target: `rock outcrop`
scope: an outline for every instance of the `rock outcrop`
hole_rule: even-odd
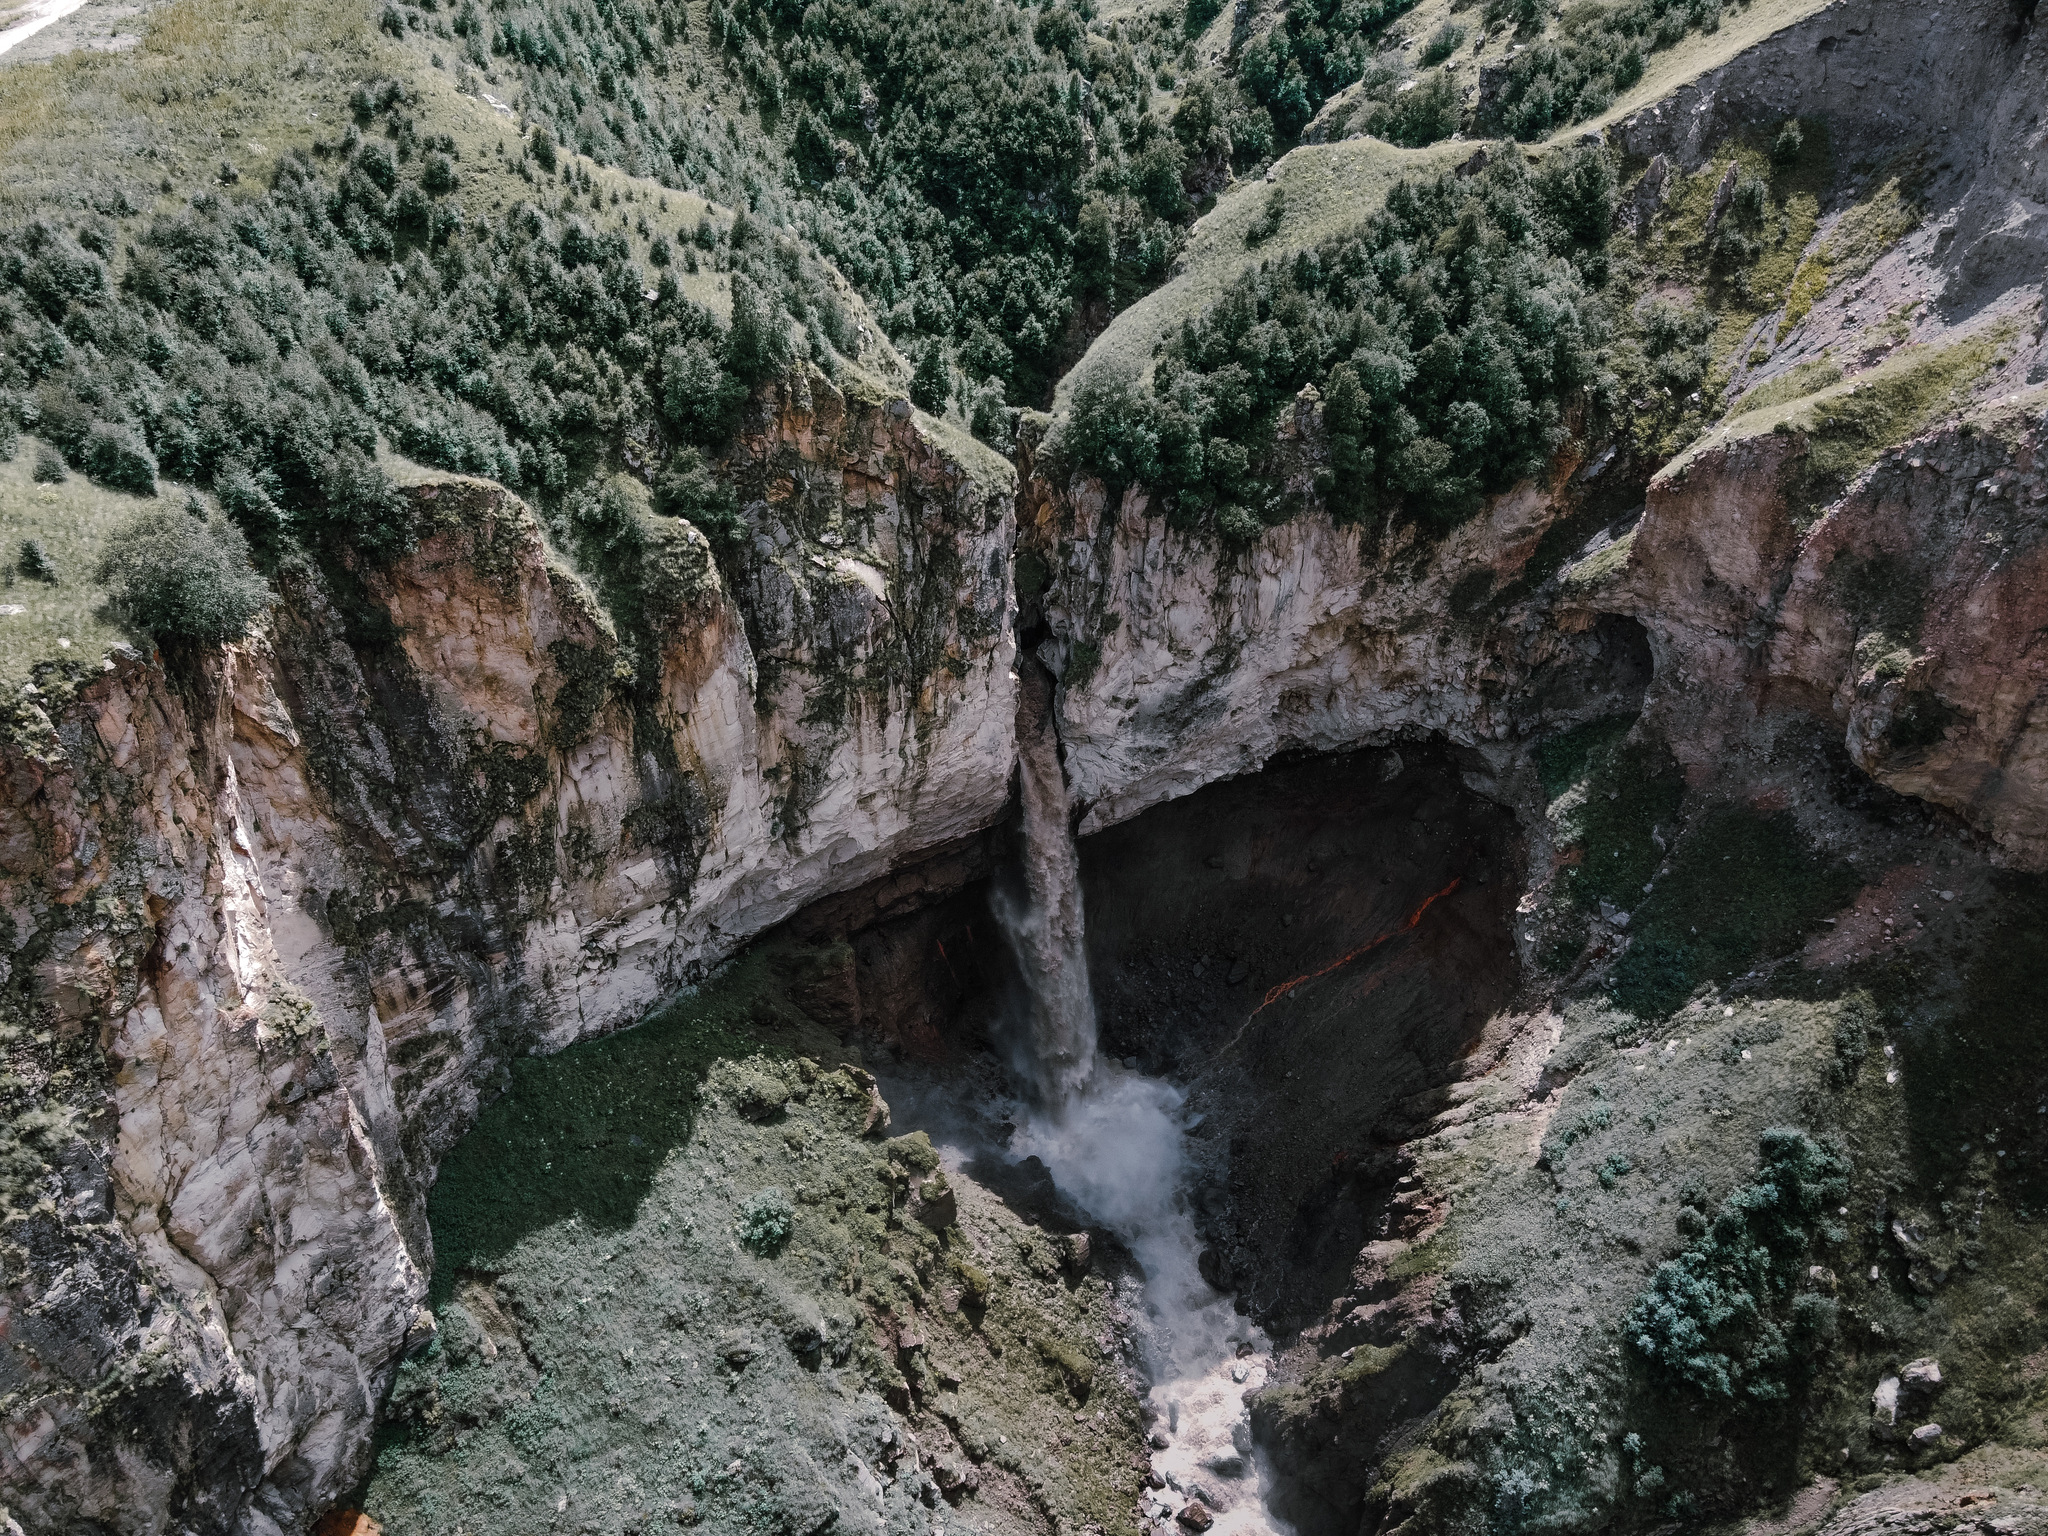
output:
[[[512,1057],[620,1026],[807,902],[881,875],[914,853],[992,822],[1006,803],[1011,749],[1011,474],[991,456],[942,440],[898,401],[850,398],[818,376],[798,376],[763,398],[731,468],[754,497],[734,593],[687,524],[653,529],[674,599],[646,634],[620,638],[604,605],[549,549],[533,516],[509,492],[445,478],[410,487],[420,542],[391,566],[288,578],[263,636],[195,660],[118,656],[63,698],[15,709],[1,844],[18,1096],[71,1105],[70,1119],[15,1109],[12,1172],[35,1212],[17,1232],[5,1299],[10,1502],[36,1528],[296,1529],[360,1477],[379,1398],[406,1343],[431,1325],[420,1306],[433,1257],[423,1204],[436,1167]]]

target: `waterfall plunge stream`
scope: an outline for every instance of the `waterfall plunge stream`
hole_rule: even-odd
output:
[[[1266,1512],[1264,1480],[1253,1451],[1245,1395],[1264,1384],[1269,1363],[1267,1340],[1198,1270],[1199,1241],[1186,1198],[1183,1094],[1168,1083],[1131,1072],[1097,1053],[1097,1021],[1088,972],[1082,892],[1047,678],[1026,677],[1017,722],[1024,829],[1024,894],[998,891],[995,910],[1027,982],[1028,1026],[1013,1043],[1013,1064],[1037,1092],[1010,1145],[1012,1158],[1039,1157],[1064,1195],[1122,1240],[1145,1271],[1146,1365],[1166,1444],[1151,1459],[1167,1487],[1144,1495],[1147,1511],[1167,1529],[1190,1498],[1199,1498],[1215,1517],[1212,1536],[1272,1536],[1283,1528]]]

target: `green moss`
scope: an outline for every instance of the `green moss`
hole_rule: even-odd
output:
[[[1545,739],[1536,747],[1535,760],[1546,801],[1553,801],[1583,777],[1595,755],[1613,751],[1632,728],[1637,717],[1631,714],[1617,714],[1590,721]]]
[[[1056,1336],[1047,1335],[1036,1338],[1033,1342],[1040,1356],[1057,1370],[1068,1386],[1078,1397],[1085,1398],[1093,1384],[1097,1365],[1074,1341]]]
[[[1832,275],[1832,253],[1824,244],[1803,260],[1793,274],[1775,339],[1781,343],[1801,324],[1829,285]]]
[[[789,1040],[787,1026],[764,1033],[758,1021],[801,1020],[786,1004],[787,977],[804,959],[797,946],[762,945],[750,951],[712,981],[674,998],[636,1029],[579,1044],[553,1058],[524,1058],[512,1064],[509,1086],[444,1160],[427,1207],[439,1255],[433,1294],[437,1305],[446,1300],[461,1269],[493,1270],[525,1234],[570,1219],[599,1230],[628,1226],[665,1157],[689,1143],[699,1110],[700,1087],[713,1062],[766,1051],[778,1057],[799,1044],[828,1059],[838,1051],[831,1038]]]
[[[1916,1160],[1926,1169],[1939,1170],[1955,1162],[1957,1147],[1988,1145],[2006,1155],[1994,1158],[2007,1184],[2007,1198],[2038,1212],[2048,1209],[2048,1116],[2037,1112],[2048,1099],[2048,1072],[2040,1064],[2041,985],[2048,968],[2048,878],[2010,874],[1997,877],[1995,892],[1982,915],[1985,932],[1964,973],[1959,1006],[1938,1022],[1903,1032],[1905,1116]]]
[[[1798,147],[1783,158],[1773,155],[1782,130],[1760,124],[1713,151],[1700,171],[1678,183],[1652,233],[1647,253],[1653,268],[1666,278],[1695,287],[1717,318],[1710,348],[1718,369],[1726,367],[1758,319],[1786,301],[1819,224],[1821,204],[1832,180],[1832,139],[1823,120],[1803,121]],[[1758,183],[1764,196],[1750,207],[1737,198],[1718,222],[1713,219],[1713,206],[1730,161],[1736,165],[1738,184]]]
[[[1551,806],[1550,815],[1557,825],[1559,841],[1576,860],[1563,874],[1573,904],[1590,911],[1604,900],[1626,910],[1641,900],[1641,887],[1652,877],[1663,857],[1657,841],[1660,827],[1675,822],[1684,788],[1673,758],[1660,744],[1634,744],[1610,737],[1611,744],[1597,747],[1589,753],[1585,777]]]
[[[1563,575],[1564,585],[1576,595],[1582,595],[1620,575],[1626,568],[1637,532],[1632,528],[1628,533],[1586,559],[1568,568]]]
[[[1847,281],[1862,276],[1899,241],[1919,227],[1923,217],[1921,197],[1927,178],[1925,169],[1916,162],[1893,169],[1873,192],[1844,212],[1827,239],[1838,276]]]
[[[613,687],[619,682],[617,652],[601,645],[587,645],[565,638],[549,643],[548,654],[561,679],[549,702],[548,716],[543,729],[545,741],[558,750],[566,750],[588,738],[598,713],[608,701]]]

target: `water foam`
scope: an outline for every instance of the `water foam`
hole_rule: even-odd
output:
[[[1265,1509],[1265,1480],[1253,1448],[1245,1396],[1263,1385],[1270,1362],[1267,1341],[1199,1271],[1201,1244],[1187,1197],[1184,1095],[1170,1084],[1138,1075],[1097,1056],[1097,1021],[1088,974],[1079,868],[1051,718],[1050,689],[1040,680],[1026,680],[1018,737],[1024,825],[1024,893],[999,893],[995,910],[1026,981],[1027,1016],[1013,1043],[1013,1060],[1036,1093],[1010,1141],[1010,1157],[1039,1157],[1064,1195],[1123,1242],[1145,1272],[1143,1355],[1164,1444],[1153,1455],[1153,1468],[1167,1487],[1146,1494],[1148,1513],[1167,1526],[1192,1498],[1214,1514],[1213,1536],[1277,1536],[1283,1529]]]

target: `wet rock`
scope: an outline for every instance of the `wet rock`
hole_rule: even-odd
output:
[[[1186,1530],[1194,1532],[1206,1532],[1214,1523],[1214,1516],[1200,1500],[1191,1500],[1175,1517],[1178,1524]]]
[[[1234,1451],[1216,1454],[1204,1460],[1202,1464],[1206,1469],[1221,1477],[1235,1480],[1243,1477],[1245,1473],[1245,1462],[1243,1457]]]
[[[1163,1451],[1169,1448],[1172,1442],[1168,1434],[1162,1430],[1156,1430],[1149,1436],[1149,1443],[1154,1450]]]

